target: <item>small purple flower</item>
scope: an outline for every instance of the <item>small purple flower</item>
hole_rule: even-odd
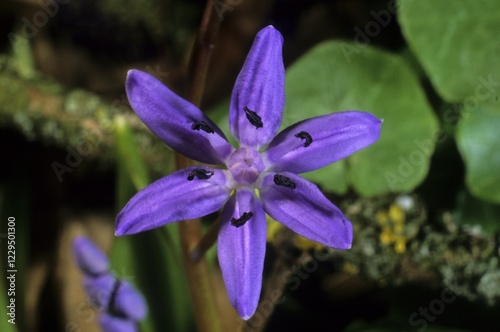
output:
[[[134,234],[181,220],[198,218],[222,209],[221,224],[218,239],[218,257],[230,301],[243,319],[249,319],[255,312],[260,295],[266,243],[266,213],[300,235],[336,249],[350,249],[352,241],[352,227],[341,211],[324,196],[317,186],[295,174],[314,170],[339,160],[375,142],[380,134],[381,121],[369,113],[354,111],[325,115],[302,121],[284,130],[275,137],[281,123],[285,102],[284,85],[285,73],[282,58],[282,35],[269,25],[258,33],[233,89],[229,117],[230,131],[240,144],[235,150],[220,129],[195,106],[178,96],[149,74],[135,70],[129,71],[126,84],[127,95],[131,105],[143,122],[171,148],[197,161],[215,166],[198,165],[179,170],[153,183],[135,195],[117,216],[116,235]]]
[[[76,238],[73,243],[73,252],[75,257],[76,263],[84,275],[84,288],[92,305],[102,312],[99,321],[104,332],[131,332],[138,331],[138,322],[142,321],[147,315],[147,306],[143,297],[132,285],[125,281],[117,279],[113,273],[109,271],[109,261],[105,254],[88,238],[82,236]]]

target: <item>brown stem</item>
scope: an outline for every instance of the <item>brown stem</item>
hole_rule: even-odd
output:
[[[217,239],[217,237],[220,225],[220,218],[218,218],[210,227],[205,233],[203,237],[192,251],[191,254],[191,258],[193,261],[197,261],[202,258],[208,249],[210,249]]]
[[[186,98],[194,104],[200,106],[203,94],[209,64],[214,46],[215,39],[221,22],[214,9],[214,4],[213,0],[208,0],[194,47],[190,64],[189,73],[189,83],[187,91]]]
[[[209,268],[206,259],[203,257],[196,261],[192,260],[191,253],[202,237],[202,231],[200,219],[195,219],[179,223],[180,238],[183,255],[183,260],[190,290],[190,294],[194,309],[198,331],[221,331],[221,326],[215,303],[215,298],[209,276]],[[198,106],[201,102],[209,64],[215,38],[219,28],[220,22],[214,12],[213,1],[209,0],[206,5],[205,10],[192,55],[189,77],[189,86],[187,90],[186,97],[189,101]],[[184,156],[176,153],[176,166],[178,170],[192,165],[192,161]]]

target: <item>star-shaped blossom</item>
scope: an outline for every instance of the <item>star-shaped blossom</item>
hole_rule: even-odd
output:
[[[73,242],[73,251],[76,263],[84,275],[83,285],[91,303],[98,309],[102,311],[99,317],[99,322],[104,332],[135,332],[139,330],[138,323],[144,319],[147,313],[147,305],[142,295],[127,281],[118,279],[109,269],[109,261],[105,254],[87,237],[79,236]]]
[[[266,213],[300,235],[335,249],[350,249],[352,241],[352,226],[340,210],[323,195],[316,185],[304,179],[296,174],[312,171],[339,160],[375,142],[380,134],[381,121],[369,113],[353,111],[324,115],[299,122],[276,134],[281,124],[285,100],[284,86],[285,72],[282,57],[283,36],[274,28],[270,25],[258,33],[233,89],[229,113],[230,131],[240,144],[236,149],[230,144],[221,130],[194,105],[175,94],[152,76],[137,70],[129,71],[126,83],[127,96],[133,109],[150,130],[176,151],[199,162],[213,166],[198,165],[179,170],[153,183],[135,195],[117,216],[116,235],[134,234],[177,221],[202,217],[222,209],[218,243],[218,257],[228,295],[232,304],[243,319],[249,319],[255,312],[260,295],[266,243]]]

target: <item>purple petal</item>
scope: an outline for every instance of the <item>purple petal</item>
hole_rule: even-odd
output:
[[[263,206],[265,211],[274,219],[280,222],[295,232],[307,238],[333,248],[346,250],[351,247],[353,235],[352,226],[339,209],[324,196],[316,185],[294,174],[285,172],[278,174],[287,178],[291,181],[287,186],[275,184],[275,178],[276,173],[270,173],[264,178],[260,193]]]
[[[103,273],[107,272],[109,268],[109,261],[105,254],[88,238],[83,236],[79,236],[73,240],[73,251],[77,265],[84,273],[92,276],[96,276]]]
[[[145,301],[142,295],[129,283],[125,281],[121,281],[120,285],[117,290],[115,296],[113,309],[118,313],[124,316],[136,321],[140,321],[144,319],[147,313],[147,306]]]
[[[193,166],[175,172],[154,182],[139,192],[132,198],[118,215],[116,221],[115,234],[119,236],[133,234],[161,226],[173,222],[201,217],[219,210],[229,197],[231,189],[227,187],[228,171],[201,166]],[[208,178],[203,179],[203,174],[206,174]]]
[[[263,159],[270,166],[269,170],[277,172],[288,171],[296,174],[311,171],[322,167],[346,157],[372,144],[379,138],[382,121],[369,113],[356,111],[349,111],[320,116],[302,121],[287,128],[277,135],[263,154]]]
[[[235,84],[232,95],[229,117],[230,130],[233,135],[243,146],[252,147],[257,149],[267,144],[273,137],[281,124],[285,100],[284,86],[285,74],[282,56],[283,37],[274,27],[268,26],[258,33]],[[244,108],[256,113],[261,120],[262,126],[255,121],[253,125],[248,118]]]
[[[227,292],[231,303],[241,317],[246,320],[254,314],[257,307],[261,291],[263,267],[266,245],[266,223],[264,211],[253,191],[246,189],[238,189],[227,203],[223,210],[221,218],[222,222],[218,237],[218,257]],[[241,227],[232,226],[231,219],[239,219],[247,212],[254,214]]]
[[[87,294],[92,305],[101,310],[107,310],[109,306],[117,279],[112,274],[108,273],[98,277],[85,277],[83,282],[85,290]]]
[[[138,327],[136,322],[125,318],[117,317],[107,313],[102,313],[99,318],[99,322],[104,332],[138,332]]]
[[[177,95],[152,76],[144,72],[136,70],[129,70],[126,85],[127,96],[132,107],[136,113],[149,128],[154,133],[170,147],[192,159],[209,164],[223,164],[225,160],[233,150],[222,131],[195,106]]]

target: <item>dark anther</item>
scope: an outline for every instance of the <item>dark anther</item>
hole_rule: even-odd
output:
[[[121,287],[123,283],[119,280],[121,279],[115,279],[110,296],[109,305],[110,308],[114,308],[116,304],[116,299],[118,292],[119,288]]]
[[[254,125],[257,129],[263,127],[263,123],[261,117],[255,112],[251,110],[247,107],[245,105],[244,109],[247,119],[249,120],[252,125]]]
[[[282,175],[276,174],[274,176],[274,183],[277,185],[287,187],[293,189],[297,188],[296,187],[296,184],[289,178]]]
[[[304,131],[302,131],[297,134],[294,136],[305,140],[304,147],[308,147],[313,141],[313,140],[310,134]]]
[[[201,180],[203,180],[208,179],[214,175],[214,171],[210,171],[202,169],[194,169],[194,170],[190,172],[187,178],[188,181],[192,181],[195,177]]]
[[[231,218],[231,224],[236,227],[238,228],[242,226],[251,218],[252,218],[253,214],[252,212],[244,212],[242,216],[241,217],[237,219],[235,218]]]
[[[214,132],[214,131],[206,122],[202,121],[197,121],[196,123],[191,126],[191,127],[193,130],[197,130],[199,131],[200,129],[208,133],[213,134]]]

